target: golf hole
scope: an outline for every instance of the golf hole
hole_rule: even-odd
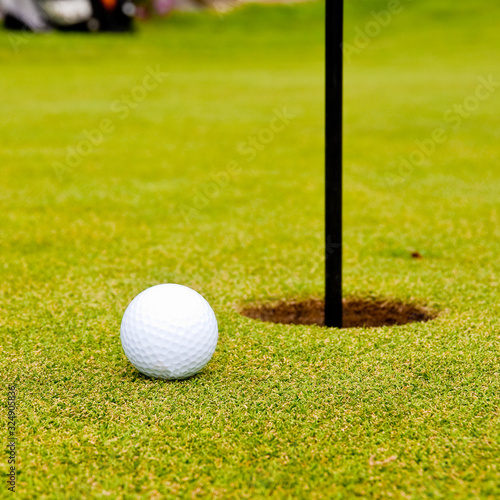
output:
[[[400,325],[411,323],[429,321],[437,317],[437,313],[423,306],[388,300],[364,299],[353,298],[343,300],[343,328],[353,328],[360,327],[371,328]],[[262,321],[283,324],[310,325],[324,326],[324,301],[317,299],[309,299],[301,301],[283,301],[244,307],[240,312],[244,316]]]

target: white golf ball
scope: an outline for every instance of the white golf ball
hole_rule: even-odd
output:
[[[174,284],[161,284],[147,289],[136,296],[127,308],[122,319],[120,336],[124,352],[134,367],[146,376],[163,379],[184,379],[197,373],[209,362],[216,348],[218,337],[218,327],[215,315],[209,304],[199,293],[185,286]]]

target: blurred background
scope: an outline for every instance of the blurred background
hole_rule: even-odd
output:
[[[293,3],[298,0],[279,1],[259,0],[90,0],[0,0],[0,15],[4,20],[5,28],[10,29],[41,31],[52,29],[83,31],[127,31],[132,29],[132,19],[136,17],[142,19],[146,19],[152,16],[166,16],[175,11],[191,11],[203,9],[212,9],[221,13],[226,12],[244,3]]]

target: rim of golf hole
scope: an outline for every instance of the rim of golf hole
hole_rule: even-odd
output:
[[[377,328],[385,326],[395,326],[413,323],[431,321],[439,315],[427,306],[395,300],[352,298],[343,299],[343,328]],[[283,300],[244,306],[239,310],[240,314],[249,318],[273,323],[284,324],[307,325],[325,326],[324,300],[312,298],[301,300]]]

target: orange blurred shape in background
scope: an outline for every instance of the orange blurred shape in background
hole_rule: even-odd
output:
[[[108,10],[112,10],[116,7],[117,3],[117,0],[101,0],[101,2],[106,9]]]

